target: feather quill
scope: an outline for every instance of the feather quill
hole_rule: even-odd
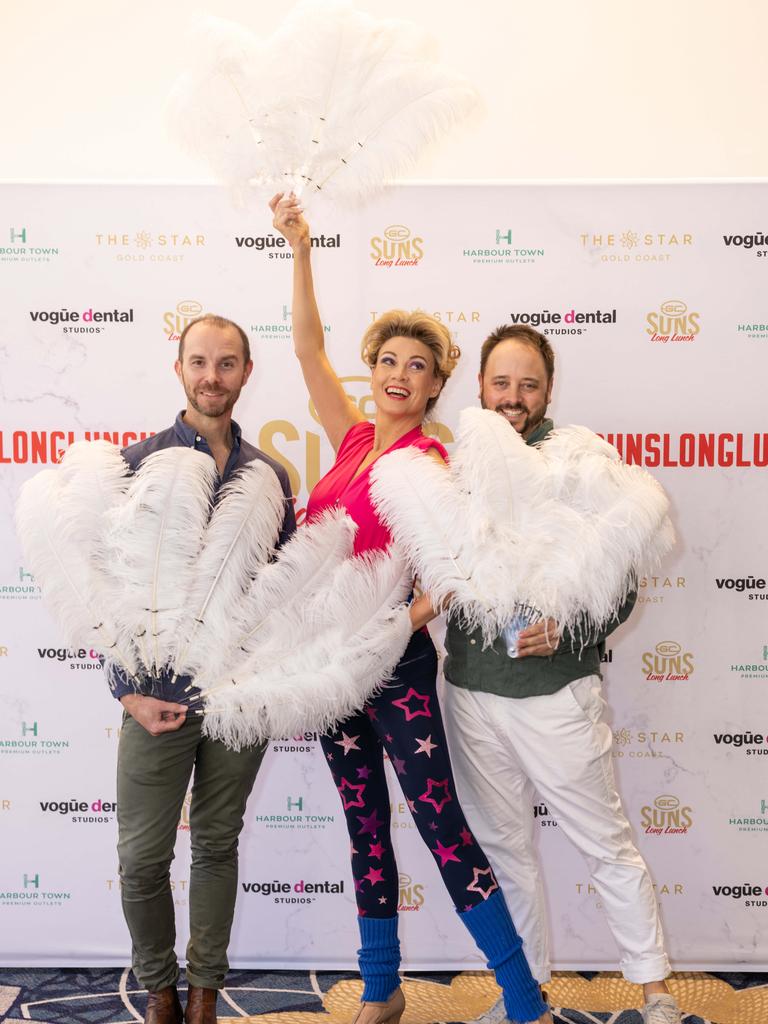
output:
[[[146,672],[153,677],[172,664],[180,628],[184,620],[195,571],[209,514],[216,473],[215,462],[207,455],[186,447],[174,447],[155,452],[144,459],[132,479],[125,501],[108,513],[105,554],[110,571],[112,606],[118,609],[121,635],[136,643]]]
[[[272,636],[277,634],[281,641],[291,637],[297,641],[304,635],[302,613],[305,606],[327,592],[327,584],[337,566],[351,555],[356,526],[344,510],[334,508],[298,531],[280,551],[275,561],[263,569],[253,583],[238,622],[240,655],[256,651]]]
[[[174,675],[205,673],[221,663],[221,651],[226,649],[226,637],[230,631],[234,613],[260,569],[265,565],[275,548],[285,510],[285,497],[275,471],[262,460],[253,460],[222,488],[206,531],[189,594],[187,620],[182,624],[179,635],[183,639],[174,658]]]
[[[220,655],[217,660],[199,668],[194,681],[185,692],[195,689],[206,690],[222,677],[234,674],[249,655],[261,651],[264,658],[268,650],[283,650],[306,639],[302,615],[319,593],[325,593],[328,580],[338,565],[351,555],[356,525],[342,508],[327,511],[315,521],[303,527],[280,549],[274,562],[262,567],[245,595],[232,612],[231,620],[222,633]]]

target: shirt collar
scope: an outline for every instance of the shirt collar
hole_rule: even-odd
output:
[[[193,430],[185,421],[183,417],[183,410],[177,415],[174,426],[174,429],[177,436],[185,446],[194,448],[203,447],[207,450],[208,446],[204,438]],[[240,427],[233,419],[230,424],[233,441],[233,453],[239,452],[242,432]]]
[[[527,445],[535,445],[544,439],[554,427],[553,420],[545,417],[526,440]]]

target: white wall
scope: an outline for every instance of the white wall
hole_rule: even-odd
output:
[[[429,179],[520,179],[756,177],[768,175],[768,134],[764,129],[767,66],[763,56],[768,27],[768,6],[761,0],[545,0],[470,0],[358,0],[358,6],[375,14],[410,18],[430,27],[440,40],[444,58],[471,76],[488,100],[486,121],[424,162],[417,175]],[[183,35],[191,14],[205,12],[240,21],[258,31],[269,32],[289,5],[277,0],[210,0],[192,5],[184,0],[5,0],[0,7],[0,96],[0,175],[5,180],[208,180],[207,168],[188,159],[166,140],[160,110],[172,81],[184,64]]]

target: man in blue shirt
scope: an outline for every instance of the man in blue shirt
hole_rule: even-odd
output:
[[[125,708],[117,765],[118,841],[122,904],[132,940],[134,974],[149,993],[145,1024],[215,1024],[217,991],[222,987],[228,967],[227,950],[233,917],[237,882],[237,846],[245,809],[265,749],[263,745],[234,752],[202,735],[200,716],[190,714],[183,700],[189,679],[164,673],[139,693],[126,677],[118,677],[114,692]],[[170,428],[126,449],[123,454],[133,470],[153,451],[183,445],[208,454],[217,463],[219,489],[235,471],[256,458],[267,462],[278,476],[285,496],[285,514],[278,543],[284,543],[297,528],[286,469],[243,440],[239,426],[232,420],[232,409],[253,368],[247,336],[236,323],[208,314],[190,323],[182,333],[175,368],[187,396],[187,406]],[[189,892],[190,938],[187,950],[188,1001],[183,1018],[176,987],[178,965],[175,953],[175,918],[169,873],[182,805],[194,770],[190,812],[191,866]]]

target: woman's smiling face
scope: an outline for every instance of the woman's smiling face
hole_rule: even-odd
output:
[[[372,392],[377,408],[391,415],[424,416],[429,399],[434,398],[441,392],[442,382],[435,372],[435,358],[428,346],[413,338],[397,336],[386,341],[379,350],[376,363],[372,370]]]

